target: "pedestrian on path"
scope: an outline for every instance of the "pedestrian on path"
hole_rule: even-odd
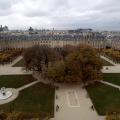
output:
[[[59,109],[59,106],[57,104],[56,107],[56,113]]]
[[[106,71],[107,70],[110,68],[106,67]]]
[[[58,96],[56,94],[56,99],[58,99]]]
[[[94,112],[94,106],[92,104],[91,108]]]

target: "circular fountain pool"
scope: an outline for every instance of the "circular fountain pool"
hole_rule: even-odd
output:
[[[5,93],[1,93],[0,91],[0,100],[4,100],[7,99],[12,96],[12,91],[6,91]]]
[[[5,104],[14,100],[18,97],[19,93],[20,92],[16,89],[12,88],[8,88],[2,87],[0,90],[0,105]]]

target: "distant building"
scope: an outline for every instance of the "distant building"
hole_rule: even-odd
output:
[[[92,29],[77,29],[73,30],[68,30],[68,33],[72,34],[76,33],[75,34],[85,33],[90,32],[92,32]]]
[[[4,26],[0,25],[0,32],[8,32],[8,27],[6,26],[2,27]]]
[[[95,48],[101,49],[102,48],[111,48],[120,50],[120,36],[114,36],[106,35],[101,32],[92,32],[92,29],[78,29],[76,33],[74,32],[70,33],[69,31],[65,30],[33,30],[32,28],[28,30],[30,31],[10,31],[6,33],[1,33],[0,36],[0,50],[2,50],[12,48],[16,49],[17,48],[21,48],[19,49],[30,47],[34,45],[48,46],[51,47],[61,47],[65,45],[77,45],[81,43],[83,44],[87,44]],[[34,32],[37,31],[37,33]]]

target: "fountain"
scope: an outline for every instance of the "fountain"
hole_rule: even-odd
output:
[[[12,91],[9,91],[11,90],[4,88],[6,87],[2,87],[0,90],[0,100],[5,100],[12,96]]]
[[[19,91],[17,89],[13,88],[8,88],[2,87],[0,90],[0,105],[8,103],[14,100],[18,97],[19,93]]]

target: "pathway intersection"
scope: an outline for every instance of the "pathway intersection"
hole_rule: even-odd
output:
[[[60,86],[59,84],[59,89],[55,91],[55,106],[54,104],[55,110],[55,116],[50,120],[105,120],[105,116],[99,116],[96,111],[97,110],[91,110],[92,101],[91,100],[88,96],[86,89],[82,89],[82,86],[78,85],[71,85],[73,86],[68,85],[64,85]],[[12,67],[13,65],[21,59],[22,59],[22,57],[18,57],[13,63],[9,65],[0,66],[0,75],[5,75],[28,74],[32,74],[36,81],[33,82],[23,86],[17,89],[19,91],[20,91],[38,83],[41,82],[48,85],[49,81],[46,81],[42,80],[39,74],[30,72],[23,71],[23,68],[21,67]],[[120,65],[114,64],[113,62],[114,66],[104,66],[102,70],[103,73],[120,73]],[[120,86],[115,85],[107,82],[101,81],[104,84],[106,84],[116,88],[120,88]],[[111,63],[109,59],[104,57],[105,60]],[[59,106],[59,110],[57,112],[56,110],[56,106]]]
[[[57,94],[58,99],[55,100],[55,106],[58,105],[59,105],[59,110],[57,111],[55,111],[55,118],[51,119],[52,120],[104,120],[104,116],[99,116],[96,112],[91,109],[92,103],[89,97],[88,96],[87,91],[84,89],[82,89],[82,86],[77,85],[74,85],[70,86],[60,86],[60,87],[56,92],[56,96]],[[73,95],[68,95],[71,94]]]

